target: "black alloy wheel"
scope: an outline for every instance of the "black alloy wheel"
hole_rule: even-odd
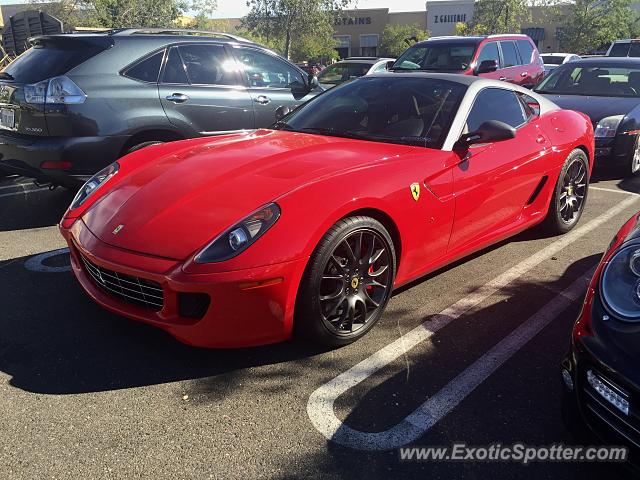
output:
[[[545,221],[547,229],[554,234],[562,234],[571,230],[578,222],[583,212],[588,195],[589,181],[589,164],[586,155],[583,150],[575,149],[567,158],[560,172]]]
[[[365,334],[382,315],[391,294],[395,273],[395,254],[391,238],[382,224],[370,217],[350,217],[339,222],[327,232],[314,252],[302,282],[295,322],[297,330],[309,339],[327,346],[339,346],[353,342]]]

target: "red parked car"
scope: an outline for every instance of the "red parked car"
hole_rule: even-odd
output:
[[[94,176],[79,192],[59,225],[69,245],[74,273],[90,297],[109,310],[162,328],[183,342],[206,347],[236,347],[276,342],[289,338],[294,330],[320,343],[333,346],[347,344],[361,337],[380,319],[393,289],[470,253],[544,221],[552,232],[565,233],[578,223],[586,198],[594,147],[593,126],[584,114],[559,109],[551,101],[520,87],[501,82],[458,75],[415,73],[380,74],[363,77],[332,89],[284,117],[271,129],[152,146],[131,154]]]
[[[470,37],[434,37],[413,45],[400,56],[392,68],[397,71],[410,70],[457,73],[468,75],[476,75],[486,78],[504,81],[531,88],[538,84],[543,78],[545,73],[543,61],[534,43],[528,35],[514,34]]]

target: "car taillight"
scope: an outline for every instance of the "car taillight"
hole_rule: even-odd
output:
[[[59,76],[33,84],[25,85],[24,89],[25,97],[25,101],[30,104],[79,104],[85,101],[86,95],[72,80],[65,76]]]

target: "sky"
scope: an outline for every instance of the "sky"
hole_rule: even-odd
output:
[[[389,0],[357,0],[356,8],[388,8],[392,11],[420,11],[425,10],[426,0],[395,0],[392,2]],[[246,0],[218,0],[218,9],[215,15],[218,18],[232,18],[244,16],[248,11],[246,4]],[[389,3],[394,3],[391,7]]]

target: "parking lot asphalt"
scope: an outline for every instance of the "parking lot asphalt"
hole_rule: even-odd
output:
[[[576,437],[564,427],[560,415],[561,386],[558,366],[568,347],[571,327],[579,309],[588,276],[621,224],[640,208],[640,180],[621,180],[609,172],[596,172],[585,211],[578,228],[565,237],[548,237],[536,228],[404,287],[395,293],[382,320],[367,336],[349,347],[326,351],[297,341],[257,348],[225,351],[195,349],[180,344],[163,332],[106,312],[86,297],[69,271],[68,256],[55,226],[74,195],[66,190],[37,188],[21,177],[0,179],[0,460],[0,478],[323,478],[540,479],[629,478],[629,474],[609,464],[536,463],[525,466],[509,463],[400,462],[396,447],[405,442],[420,446],[449,446],[458,440],[473,445],[525,443],[529,445],[588,444],[592,440]]]

